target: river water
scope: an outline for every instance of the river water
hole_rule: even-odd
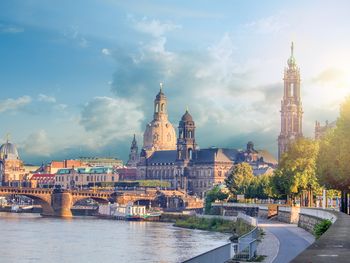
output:
[[[152,222],[131,222],[99,219],[91,217],[76,217],[72,219],[44,218],[37,214],[0,213],[0,263],[37,262],[53,263],[84,262],[96,262],[103,263],[112,262],[116,263],[159,262],[180,262],[226,243],[229,235],[204,231],[177,228],[168,223]]]

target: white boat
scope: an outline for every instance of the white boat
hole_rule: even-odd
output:
[[[19,212],[20,208],[19,205],[15,204],[14,203],[11,207],[11,212]]]
[[[20,209],[22,211],[29,210],[33,209],[34,206],[32,205],[29,205],[25,206],[21,206]]]

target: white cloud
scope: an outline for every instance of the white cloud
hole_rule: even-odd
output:
[[[39,94],[38,97],[38,101],[50,103],[56,103],[56,98],[52,96],[50,96],[43,94]]]
[[[27,96],[23,96],[16,99],[14,99],[10,98],[2,101],[0,101],[0,113],[8,111],[14,111],[19,109],[27,105],[32,101],[31,97]]]
[[[63,34],[66,38],[78,44],[81,48],[85,48],[88,47],[89,44],[86,38],[80,33],[79,28],[78,26],[71,26],[71,27],[65,30]]]
[[[62,111],[66,109],[68,106],[69,105],[63,104],[57,104],[56,106],[55,104],[55,109],[58,110]]]
[[[145,17],[139,21],[133,20],[134,24],[134,28],[140,32],[151,35],[154,37],[158,37],[162,36],[167,32],[177,29],[179,29],[182,27],[179,25],[175,24],[171,22],[162,22],[158,20],[154,19],[149,19]]]
[[[4,33],[13,34],[20,33],[24,32],[24,29],[21,27],[13,25],[10,25],[0,24],[0,33]]]
[[[81,113],[80,123],[84,128],[91,139],[90,144],[95,147],[101,147],[115,140],[119,141],[129,137],[134,133],[140,131],[143,118],[143,113],[136,104],[127,100],[121,98],[99,97],[95,97],[85,105]]]
[[[38,156],[42,156],[46,157],[50,156],[53,150],[54,150],[52,142],[53,141],[48,138],[47,132],[44,130],[39,130],[35,132],[30,134],[21,145],[21,147],[25,152],[27,154]]]
[[[101,50],[102,54],[103,54],[107,56],[111,55],[111,53],[109,49],[105,48],[104,48]]]
[[[244,25],[245,28],[249,28],[254,30],[259,33],[263,34],[276,33],[280,32],[283,29],[289,26],[285,21],[282,14],[278,14],[280,15],[275,15],[259,19],[251,22]]]

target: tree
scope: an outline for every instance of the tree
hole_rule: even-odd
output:
[[[232,195],[244,194],[248,194],[248,189],[253,181],[254,179],[253,170],[251,166],[247,163],[243,162],[236,165],[235,166],[231,174],[225,179],[225,183],[229,191]]]
[[[342,193],[342,211],[348,213],[348,197],[350,182],[350,171],[349,167],[350,159],[350,97],[348,97],[340,108],[340,114],[335,127],[334,130],[329,131],[320,143],[320,153],[317,159],[317,171],[320,182],[328,188],[332,188],[340,190]]]
[[[214,202],[218,200],[220,201],[224,200],[228,198],[228,194],[223,191],[222,190],[219,185],[215,185],[211,190],[206,193],[205,202],[205,213],[208,214],[209,214],[211,210],[211,206],[212,202]]]
[[[288,195],[294,202],[295,196],[305,196],[305,192],[307,192],[307,198],[301,198],[302,200],[307,199],[309,207],[312,202],[312,192],[318,188],[319,186],[316,175],[316,161],[319,149],[318,143],[310,139],[303,138],[299,138],[289,145],[288,150],[283,154],[280,162],[275,172],[275,178],[271,181],[275,184],[273,187],[276,191],[276,195]]]

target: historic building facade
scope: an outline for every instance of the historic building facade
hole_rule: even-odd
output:
[[[0,184],[7,186],[20,186],[25,180],[25,170],[24,165],[22,161],[19,156],[18,151],[15,145],[8,141],[0,147]]]
[[[294,45],[292,41],[291,50],[291,55],[287,62],[288,66],[284,72],[284,94],[283,98],[281,102],[281,131],[278,137],[278,159],[280,159],[283,153],[287,150],[288,144],[294,140],[303,136],[302,129],[302,117],[303,113],[300,92],[300,70],[296,63],[294,56]]]
[[[195,122],[188,109],[179,120],[177,141],[173,139],[176,135],[174,128],[169,122],[165,114],[166,110],[166,106],[165,95],[161,89],[155,100],[154,120],[147,126],[144,135],[144,146],[140,154],[140,158],[136,170],[138,179],[155,180],[167,181],[172,188],[204,198],[205,193],[215,185],[223,183],[225,179],[232,170],[235,164],[242,162],[249,162],[258,175],[262,174],[269,168],[273,168],[277,165],[277,161],[266,151],[255,150],[252,142],[249,142],[246,149],[242,150],[221,148],[214,147],[206,149],[200,149],[196,142],[196,129]],[[133,159],[135,151],[136,140],[134,136],[130,150],[129,163],[133,163]],[[163,109],[156,105],[161,105],[164,104]],[[163,131],[160,127],[166,128]],[[160,136],[153,136],[156,134]]]
[[[327,132],[327,131],[336,127],[336,121],[334,121],[330,123],[327,121],[326,120],[325,125],[320,125],[322,124],[318,121],[316,121],[315,124],[315,135],[314,133],[315,140],[320,140]]]
[[[65,189],[76,188],[86,188],[96,186],[114,186],[115,183],[119,181],[119,175],[113,167],[86,167],[84,168],[70,168],[72,169],[67,168],[59,169],[55,174],[55,185],[58,185]]]

